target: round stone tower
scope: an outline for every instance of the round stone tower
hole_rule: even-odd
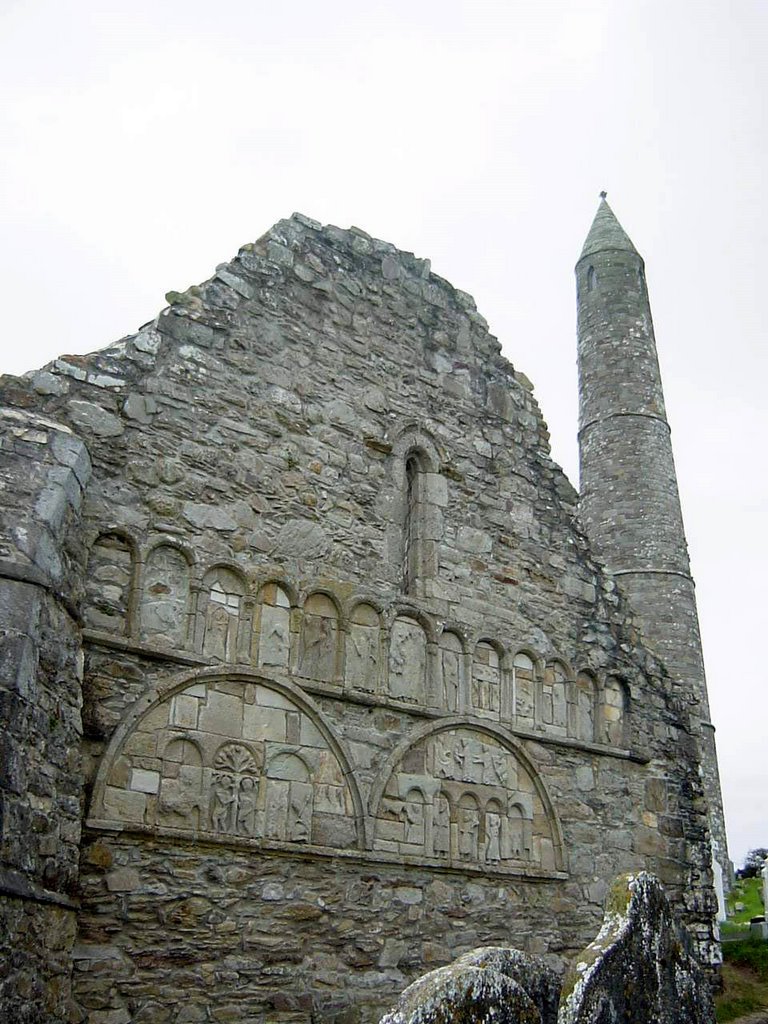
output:
[[[698,742],[716,858],[728,878],[728,857],[714,739],[709,710],[694,587],[690,569],[644,269],[644,262],[603,197],[576,266],[578,317],[578,353],[580,412],[580,509],[582,522],[596,549],[631,602],[645,640],[665,664],[682,697],[690,706],[692,726]]]

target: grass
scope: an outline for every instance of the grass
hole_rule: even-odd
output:
[[[761,915],[765,912],[762,903],[762,879],[758,877],[735,881],[735,885],[729,893],[727,899],[729,919],[729,924],[742,925],[749,925],[750,918]],[[740,911],[735,910],[735,903],[743,903],[744,909]]]
[[[723,991],[715,998],[716,1010],[716,1020],[721,1024],[768,1007],[768,942],[745,938],[723,944]]]

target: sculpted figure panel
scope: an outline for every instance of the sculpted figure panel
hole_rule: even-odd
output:
[[[476,646],[473,659],[472,688],[472,704],[474,709],[485,712],[490,712],[497,716],[500,709],[501,685],[501,668],[499,654],[492,644],[486,641],[481,641]]]
[[[313,594],[308,597],[303,608],[299,662],[299,673],[302,677],[325,681],[333,681],[337,674],[339,631],[338,613],[335,605],[329,597],[323,594]]]
[[[459,636],[452,632],[446,630],[440,637],[440,653],[442,676],[443,698],[444,706],[449,712],[457,712],[460,707],[460,697],[463,686],[463,648]]]
[[[374,849],[394,852],[410,861],[447,863],[509,873],[527,866],[549,870],[558,866],[557,832],[550,807],[546,806],[533,777],[514,752],[493,736],[463,726],[429,735],[410,748],[389,776],[376,815]]]
[[[541,721],[550,731],[563,735],[567,735],[568,717],[568,703],[567,699],[568,679],[565,668],[557,661],[547,665],[541,687]]]
[[[426,704],[426,691],[427,651],[426,636],[422,627],[416,620],[403,616],[396,619],[392,628],[389,657],[389,690],[390,696],[413,703]]]
[[[187,622],[190,588],[190,567],[185,554],[174,546],[163,544],[154,548],[148,556],[144,571],[144,581],[140,617],[142,638],[171,646],[184,646],[187,636]]]
[[[596,687],[593,679],[588,673],[582,672],[577,676],[576,687],[576,738],[589,742],[595,742],[595,713]]]
[[[535,722],[535,687],[534,664],[532,659],[524,653],[518,653],[515,657],[513,662],[515,703],[514,710],[516,721],[519,727],[533,729]]]
[[[204,833],[226,838],[343,847],[357,846],[357,828],[354,803],[345,772],[314,719],[283,692],[262,683],[226,678],[187,686],[145,713],[114,754],[104,790],[96,792],[92,817]]]
[[[238,632],[244,603],[245,585],[234,573],[220,567],[207,575],[203,582],[202,598],[203,604],[203,635],[202,648],[203,654],[217,661],[237,661]]]
[[[379,615],[371,605],[362,603],[355,606],[350,619],[346,649],[346,666],[345,677],[347,685],[353,688],[374,693],[378,688],[380,634]]]
[[[290,600],[286,591],[276,583],[271,583],[263,588],[259,597],[258,634],[258,659],[257,664],[275,668],[288,669],[290,662],[291,636],[291,609]]]

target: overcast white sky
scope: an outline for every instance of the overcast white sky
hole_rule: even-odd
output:
[[[0,293],[3,311],[0,370],[21,373],[63,353],[91,351],[137,329],[165,305],[164,293],[204,280],[242,245],[294,210],[345,227],[353,224],[432,261],[434,270],[474,296],[509,359],[532,379],[551,431],[554,456],[577,483],[575,301],[572,271],[602,190],[645,259],[702,624],[732,857],[738,865],[749,848],[768,845],[768,684],[760,640],[766,627],[766,368],[764,297],[768,288],[768,115],[768,5],[762,0],[594,0],[473,0],[324,0],[229,0],[5,0],[0,7]]]

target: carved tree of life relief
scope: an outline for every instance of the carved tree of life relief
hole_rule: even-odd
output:
[[[106,755],[95,791],[91,818],[151,828],[166,828],[231,838],[338,848],[358,846],[355,803],[339,759],[324,736],[314,715],[294,701],[290,693],[255,680],[223,678],[192,683],[161,701],[136,720]]]
[[[519,757],[494,736],[464,726],[428,735],[410,747],[395,766],[387,782],[377,811],[374,849],[417,860],[492,871],[510,872],[533,869],[552,871],[561,869],[558,835],[551,808],[546,804],[542,789]]]

